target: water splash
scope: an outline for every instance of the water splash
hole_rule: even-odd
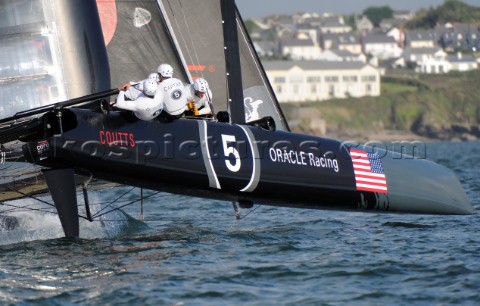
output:
[[[36,199],[21,199],[8,202],[0,207],[0,245],[29,241],[55,239],[64,237],[63,230],[59,219],[50,196],[46,196]],[[129,232],[140,229],[145,225],[141,222],[136,220],[123,211],[119,209],[105,213],[97,218],[92,222],[80,217],[80,238],[85,239],[97,239],[117,237]],[[102,212],[102,205],[94,203],[100,203],[101,198],[98,195],[94,194],[90,196],[91,203],[90,208],[92,215],[94,215]],[[79,209],[79,216],[86,216],[83,197],[78,196],[77,200]]]

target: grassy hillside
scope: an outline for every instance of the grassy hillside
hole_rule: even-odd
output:
[[[302,118],[293,118],[295,107],[312,107],[318,109],[322,117],[327,123],[327,129],[332,130],[352,129],[359,130],[396,130],[411,131],[420,135],[435,138],[448,139],[466,134],[480,137],[479,127],[480,121],[480,71],[464,73],[453,73],[446,75],[435,75],[390,76],[382,79],[382,96],[374,98],[346,99],[291,105],[282,105],[288,119],[293,120]],[[298,126],[298,130],[308,130],[309,126]]]
[[[407,24],[407,29],[420,29],[418,28],[431,29],[439,24],[444,24],[447,22],[456,22],[470,24],[478,24],[480,21],[480,8],[477,6],[472,6],[460,0],[446,0],[442,5],[434,8],[424,9],[417,12],[417,17]]]

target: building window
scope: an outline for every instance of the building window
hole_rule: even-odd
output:
[[[314,76],[312,77],[307,77],[307,82],[310,83],[321,83],[321,77],[319,76]]]
[[[312,94],[316,94],[317,92],[317,86],[314,84],[312,84],[311,87],[311,92]]]
[[[377,79],[375,75],[368,75],[370,76],[366,75],[368,76],[362,76],[362,82],[376,82],[376,78]]]
[[[289,81],[292,83],[303,83],[304,81],[304,80],[303,76],[302,76],[296,75],[298,76],[293,76],[289,77]]]
[[[274,83],[286,83],[286,77],[275,77],[274,79]]]
[[[342,82],[356,82],[358,81],[358,77],[356,76],[343,76],[342,80],[344,81]]]
[[[283,93],[282,92],[282,88],[283,89],[281,85],[278,85],[277,88],[276,92],[279,94]]]
[[[328,82],[335,83],[339,81],[339,77],[337,76],[326,76],[325,78],[325,82]]]

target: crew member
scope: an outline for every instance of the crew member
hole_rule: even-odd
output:
[[[134,100],[129,101],[125,99],[126,91],[120,91],[120,92],[114,105],[118,108],[131,111],[135,114],[136,117],[142,120],[151,120],[155,118],[162,112],[163,106],[162,100],[163,96],[162,96],[161,92],[157,92],[158,86],[157,82],[150,79],[148,79],[143,82],[143,90],[141,94]]]
[[[157,71],[159,79],[159,82],[163,82],[164,80],[169,79],[173,77],[173,68],[171,65],[164,63],[163,63],[158,66]]]
[[[195,116],[200,116],[204,117],[211,116],[212,112],[210,105],[212,97],[212,93],[210,89],[207,81],[203,78],[197,78],[193,84],[188,84],[186,90],[188,95],[187,100],[189,101],[186,107],[186,115]]]
[[[157,68],[157,73],[151,73],[147,79],[153,79],[157,81],[157,83],[163,82],[162,81],[173,77],[173,67],[170,65],[166,63],[161,63]],[[136,87],[140,87],[139,92],[143,91],[142,90],[141,87],[143,83],[144,80],[137,82],[128,82],[117,89],[127,91],[131,88],[132,84],[134,86],[139,85]]]
[[[160,116],[161,119],[168,122],[179,118],[183,115],[185,111],[185,107],[188,103],[186,89],[184,84],[181,80],[174,78],[161,75],[160,80],[161,78],[157,91],[157,95],[163,97],[163,110],[164,110]],[[162,76],[165,78],[162,81]]]
[[[146,80],[139,81],[140,82],[132,82],[126,83],[129,84],[127,87],[126,84],[123,86],[123,90],[125,91],[125,99],[128,100],[136,100],[143,92],[143,85],[145,81],[150,80],[155,81],[158,85],[159,81],[159,77],[158,73],[151,73]]]

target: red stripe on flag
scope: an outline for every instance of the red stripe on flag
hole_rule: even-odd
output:
[[[356,183],[357,190],[364,191],[374,192],[386,194],[388,190],[387,189],[387,184],[385,174],[381,173],[384,171],[379,171],[378,166],[375,169],[376,174],[372,170],[370,157],[376,162],[380,162],[378,158],[372,157],[372,155],[368,156],[366,151],[360,150],[350,149],[350,150]]]
[[[376,188],[371,188],[361,187],[357,187],[357,190],[362,191],[366,191],[373,192],[382,193],[386,194],[388,192],[385,190],[380,190]]]

